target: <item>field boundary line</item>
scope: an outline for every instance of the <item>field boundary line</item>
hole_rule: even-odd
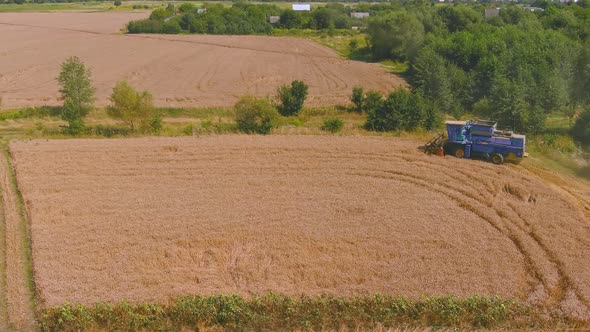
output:
[[[3,210],[6,222],[8,222],[7,213],[11,208],[14,209],[11,213],[17,220],[10,221],[19,224],[14,227],[18,234],[14,234],[18,243],[14,243],[15,249],[20,257],[14,257],[10,259],[21,264],[20,271],[13,272],[15,276],[20,276],[20,280],[13,280],[15,284],[9,283],[7,278],[7,287],[25,288],[16,291],[15,295],[21,297],[16,302],[20,304],[16,310],[19,322],[14,322],[10,315],[11,307],[10,297],[7,295],[9,325],[13,325],[19,329],[33,329],[36,321],[35,317],[36,307],[36,288],[34,280],[33,271],[31,236],[30,227],[24,206],[24,202],[17,183],[15,171],[12,164],[10,155],[7,144],[2,144],[1,149],[2,157],[4,160],[1,169],[5,178],[1,181],[3,188]],[[10,267],[7,255],[7,269]],[[9,206],[8,203],[12,203],[14,206]],[[20,286],[17,283],[22,282]],[[8,288],[7,291],[12,291]]]

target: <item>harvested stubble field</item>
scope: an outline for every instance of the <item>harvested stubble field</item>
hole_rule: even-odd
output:
[[[378,65],[340,59],[334,51],[315,43],[298,38],[253,36],[167,35],[125,35],[117,32],[129,21],[144,17],[147,13],[0,13],[0,96],[3,100],[3,106],[8,108],[60,104],[57,82],[60,64],[69,56],[76,55],[92,68],[98,106],[106,105],[115,83],[120,80],[127,80],[137,88],[151,91],[158,106],[231,106],[242,95],[251,94],[263,97],[274,95],[278,86],[296,79],[305,81],[310,87],[309,105],[330,105],[346,103],[354,84],[386,92],[403,83],[402,79],[389,73]]]
[[[31,223],[34,272],[39,307],[57,306],[66,302],[86,304],[127,300],[134,302],[165,302],[184,294],[247,294],[274,291],[290,295],[327,293],[344,296],[369,295],[376,292],[419,298],[424,295],[496,295],[558,310],[571,317],[588,319],[590,298],[590,221],[580,205],[520,166],[497,166],[479,161],[424,156],[416,148],[416,141],[389,138],[305,136],[219,136],[215,137],[18,141],[11,143],[10,151]]]

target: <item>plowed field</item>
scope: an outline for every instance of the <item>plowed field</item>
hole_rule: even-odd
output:
[[[271,290],[288,294],[312,294],[365,295],[378,292],[418,298],[423,295],[497,295],[561,309],[571,316],[588,318],[590,295],[590,222],[584,208],[587,202],[573,199],[520,166],[508,165],[498,166],[481,161],[423,156],[416,148],[417,143],[409,140],[359,137],[251,136],[224,136],[199,138],[169,138],[15,141],[10,146],[18,180],[31,221],[33,262],[37,294],[43,305],[129,300],[165,302],[176,295],[260,292]]]
[[[98,105],[106,105],[116,81],[127,80],[135,87],[152,91],[156,104],[163,106],[230,106],[242,95],[251,94],[263,97],[274,95],[278,86],[296,79],[303,80],[310,86],[308,105],[331,105],[347,102],[353,86],[360,85],[368,89],[388,91],[405,82],[374,64],[342,60],[334,51],[312,42],[296,38],[253,36],[163,35],[125,35],[118,33],[128,21],[145,17],[144,13],[0,13],[0,95],[4,107],[55,105],[60,103],[56,80],[62,63],[68,56],[77,55],[92,69]]]

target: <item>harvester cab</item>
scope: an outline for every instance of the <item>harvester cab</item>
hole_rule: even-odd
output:
[[[425,153],[441,155],[452,155],[458,158],[465,158],[480,157],[491,161],[496,164],[501,164],[506,161],[518,163],[527,156],[525,149],[526,139],[524,135],[516,134],[507,129],[502,130],[497,128],[497,123],[493,121],[484,120],[468,121],[446,121],[447,137],[445,140],[444,134],[439,134],[425,145],[420,147]]]

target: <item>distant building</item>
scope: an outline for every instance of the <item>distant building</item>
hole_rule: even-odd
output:
[[[527,6],[523,7],[524,10],[528,10],[533,12],[538,11],[544,11],[544,9],[539,7],[532,7]]]
[[[270,16],[269,19],[269,23],[274,24],[278,23],[280,20],[280,16]]]
[[[292,10],[297,11],[310,11],[311,9],[311,5],[309,4],[292,4]]]
[[[199,8],[197,9],[197,13],[200,13],[198,14],[206,12],[207,9],[205,8]]]
[[[353,12],[350,14],[351,18],[360,18],[360,19],[369,17],[370,16],[369,12]]]
[[[495,8],[493,9],[486,9],[484,14],[484,18],[487,19],[493,17],[498,16],[500,11],[500,8]]]

